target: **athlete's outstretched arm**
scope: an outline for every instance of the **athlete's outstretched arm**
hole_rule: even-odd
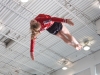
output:
[[[34,48],[36,39],[31,39],[30,50],[30,55],[32,60],[34,60]]]
[[[70,26],[74,26],[74,23],[70,20],[72,19],[66,19],[54,17],[51,17],[52,22],[53,21],[60,22],[68,23]]]
[[[57,22],[62,22],[67,23],[72,26],[74,26],[74,23],[70,20],[72,19],[67,19],[55,17],[53,17],[49,15],[44,14],[39,14],[35,19],[42,20],[46,21],[44,20],[51,20]]]
[[[30,51],[30,55],[32,60],[34,60],[34,51],[36,40],[37,36],[41,34],[39,33],[33,37],[32,36],[31,34],[31,38]]]

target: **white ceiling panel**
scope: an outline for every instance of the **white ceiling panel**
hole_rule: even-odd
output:
[[[0,59],[1,63],[4,58],[0,53]],[[1,67],[2,65],[3,64],[0,65]]]
[[[82,11],[83,11],[89,7],[94,3],[92,2],[96,0],[77,0],[77,4],[76,1],[72,0],[70,3],[71,5],[77,8]],[[85,7],[84,5],[85,3]]]
[[[20,55],[22,58],[17,57],[14,59],[22,63],[26,63],[27,62],[31,60],[27,57],[23,55],[24,56]]]
[[[29,49],[17,43],[17,44],[11,47],[11,49],[14,51],[18,51],[16,52],[22,53],[28,50],[29,50]]]
[[[44,54],[45,54],[51,57],[52,58],[56,60],[54,61],[57,61],[61,59],[62,57],[56,54],[58,53],[55,52],[50,50],[46,50],[45,52],[44,50]]]
[[[15,51],[10,55],[7,57],[14,59],[20,55],[20,53],[19,53]]]
[[[0,62],[0,68],[4,66],[6,64],[4,62]]]
[[[29,66],[34,68],[40,72],[45,73],[47,72],[44,70],[49,70],[49,68],[45,67],[42,65],[32,61],[28,62],[27,61],[26,65],[30,65]]]
[[[73,75],[85,75],[83,74],[87,75],[91,75],[90,69],[85,69],[87,70],[84,70],[76,74]]]
[[[54,51],[56,53],[57,53],[63,57],[64,57],[74,52],[75,50],[75,49],[64,42],[62,41],[63,42],[59,42],[51,47],[50,49]],[[70,48],[70,52],[69,50]],[[62,43],[63,43],[63,44],[62,45]]]
[[[99,10],[98,6],[93,6],[89,8],[84,11],[82,11],[86,14],[88,14],[88,15],[91,20],[96,20],[94,19],[100,16],[100,8]],[[96,3],[95,5],[97,5]],[[91,14],[90,15],[90,13],[91,13]],[[97,16],[97,14],[98,14],[98,15]]]
[[[7,57],[4,57],[3,62],[6,63],[12,62],[10,61],[12,60],[5,58]]]
[[[4,55],[9,56],[13,51],[11,49],[7,49],[7,50],[4,54]]]
[[[4,48],[6,47],[1,45],[0,46],[0,53],[2,53],[2,54],[6,52],[8,50]]]
[[[96,33],[95,31],[90,28],[86,26],[83,28],[78,32],[72,35],[74,35],[77,39],[80,38],[84,38],[82,39],[88,38],[92,39],[95,38],[99,39],[99,37]],[[87,31],[88,30],[90,31]],[[83,31],[84,31],[84,32],[83,33]],[[91,35],[90,36],[90,34],[91,34]],[[85,35],[86,35],[86,36],[85,37]]]
[[[100,67],[100,63],[96,65],[96,74],[99,75],[100,75],[100,71],[99,73]]]
[[[39,42],[41,44],[47,47],[49,47],[57,43],[58,41],[59,40],[55,38],[57,37],[49,35],[45,37],[45,41],[46,40],[44,43],[44,39]]]
[[[57,62],[57,61],[53,59],[51,59],[51,62],[49,58],[44,58],[37,56],[39,57],[35,57],[38,59],[35,60],[41,63],[45,66],[48,66],[49,69],[53,69],[53,66],[58,63]],[[52,63],[53,62],[54,62],[56,63]],[[46,64],[43,64],[44,63]]]
[[[87,56],[85,54],[80,51],[77,51],[73,53],[66,57],[71,61],[74,62],[84,57],[85,56]]]

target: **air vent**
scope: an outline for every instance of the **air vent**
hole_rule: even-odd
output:
[[[4,36],[3,35],[0,39],[1,42],[4,43],[5,47],[7,48],[11,46],[14,42],[13,40]]]
[[[7,38],[4,42],[7,48],[15,42],[11,39]]]
[[[38,75],[36,74],[31,74],[34,75]]]
[[[59,60],[58,62],[59,64],[68,66],[68,65],[72,64],[70,61],[63,58],[64,59]]]
[[[99,35],[100,37],[100,34],[98,34]]]

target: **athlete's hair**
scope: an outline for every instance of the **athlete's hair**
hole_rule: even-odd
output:
[[[30,29],[32,34],[31,35],[31,39],[34,39],[36,35],[37,36],[40,32],[40,29],[39,31],[40,27],[39,23],[35,22],[32,20],[31,19],[30,25]]]

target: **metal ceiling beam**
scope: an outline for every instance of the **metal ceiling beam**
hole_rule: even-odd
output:
[[[20,4],[21,3],[14,1],[16,0],[13,0],[13,1],[25,9],[34,15],[38,15],[35,13],[34,13],[25,7]],[[35,1],[37,0],[33,0]]]
[[[89,28],[88,24],[87,24],[77,16],[68,9],[63,5],[56,0],[52,0],[61,7],[70,14],[74,17],[84,25],[86,26],[91,30],[96,33],[94,30],[95,29]]]
[[[13,12],[17,14],[24,19],[29,21],[30,20],[25,17],[20,13],[15,11],[14,9],[10,8],[9,7],[9,6],[1,2],[0,4]],[[30,13],[31,13],[31,12],[30,11]]]

